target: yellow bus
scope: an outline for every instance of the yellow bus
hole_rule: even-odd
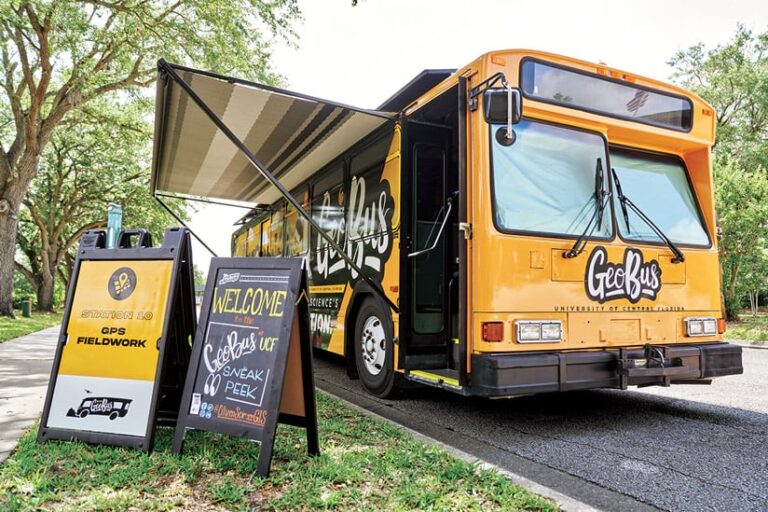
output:
[[[349,376],[358,377],[369,393],[388,398],[408,380],[466,395],[504,397],[571,390],[710,382],[713,377],[742,373],[741,347],[721,341],[725,326],[722,314],[710,150],[715,137],[715,112],[703,99],[677,87],[603,65],[537,51],[509,50],[488,53],[457,70],[426,70],[369,115],[385,120],[368,126],[331,152],[325,150],[291,164],[260,147],[264,167],[272,168],[290,195],[281,196],[265,185],[251,189],[241,174],[220,174],[207,188],[172,186],[174,167],[157,165],[155,189],[256,202],[231,239],[234,256],[293,256],[306,258],[310,282],[311,332],[314,346],[346,357]],[[312,140],[309,125],[322,125],[318,105],[279,144],[283,151]],[[284,117],[262,115],[264,141],[277,135],[294,105],[283,108]],[[253,127],[243,130],[244,147],[251,147]],[[289,92],[243,84],[278,96]],[[187,166],[206,165],[211,152]],[[295,101],[320,101],[294,94]],[[235,91],[220,116],[231,109]],[[292,177],[292,165],[304,169]],[[181,74],[191,83],[200,78]]]

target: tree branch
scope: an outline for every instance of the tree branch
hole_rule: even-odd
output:
[[[40,286],[39,281],[33,272],[25,267],[20,263],[18,261],[14,261],[15,266],[15,270],[19,271],[27,280],[33,287],[37,288]]]
[[[62,246],[60,250],[65,252],[75,244],[81,237],[86,231],[94,229],[106,227],[106,221],[100,220],[84,225],[68,238],[66,240]]]

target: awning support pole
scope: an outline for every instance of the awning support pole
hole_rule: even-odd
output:
[[[178,195],[162,194],[164,193],[155,192],[155,196],[171,198],[172,199],[179,199],[187,201],[192,201],[223,206],[252,210],[255,207],[221,201],[217,201],[208,199]]]
[[[322,230],[301,205],[282,185],[269,171],[266,167],[208,106],[182,78],[177,74],[175,69],[162,58],[158,62],[159,71],[164,72],[176,82],[208,117],[227,137],[240,151],[264,178],[277,188],[281,194],[297,211],[325,240],[346,262],[350,267],[358,273],[361,277],[395,312],[399,314],[399,309],[396,304],[389,299],[378,283],[365,274],[361,268],[354,262],[329,234]]]
[[[157,202],[175,219],[186,228],[187,228],[194,238],[203,245],[203,247],[209,251],[214,257],[218,257],[218,255],[196,234],[176,213],[171,210],[169,206],[164,203],[156,194],[154,197]]]

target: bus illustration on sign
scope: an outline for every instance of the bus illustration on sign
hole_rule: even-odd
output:
[[[160,67],[165,89],[158,91],[157,139],[152,184],[153,191],[248,202],[254,206],[232,236],[233,256],[305,258],[309,272],[311,332],[314,346],[344,356],[350,377],[359,377],[370,394],[391,397],[408,380],[466,395],[500,397],[585,389],[711,382],[713,378],[742,373],[741,347],[724,342],[711,159],[716,117],[712,107],[696,95],[675,86],[598,64],[538,51],[508,50],[491,52],[456,70],[425,70],[373,112],[177,66]],[[210,120],[238,128],[241,155]],[[210,119],[189,116],[188,101],[207,104]],[[270,172],[286,192],[267,179]]]
[[[132,400],[130,399],[107,397],[86,397],[81,402],[77,409],[71,408],[67,411],[67,416],[74,417],[85,418],[90,415],[108,416],[109,420],[115,420],[126,416],[128,412],[129,406]]]

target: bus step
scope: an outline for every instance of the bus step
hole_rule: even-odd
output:
[[[406,371],[405,375],[406,379],[412,381],[434,387],[437,387],[464,394],[465,389],[459,384],[459,371],[446,368],[426,371],[424,370],[412,370]]]

